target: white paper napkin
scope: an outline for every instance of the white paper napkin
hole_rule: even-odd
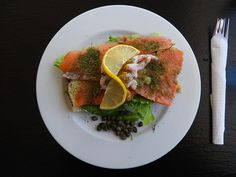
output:
[[[213,118],[212,122],[213,140],[213,144],[217,144],[222,145],[224,144],[224,140],[225,120],[225,103],[226,81],[226,73],[225,71],[227,59],[227,51],[228,47],[227,40],[223,38],[219,35],[214,35],[211,40],[211,47],[212,65],[211,63],[212,71],[212,93],[211,97],[212,113]]]

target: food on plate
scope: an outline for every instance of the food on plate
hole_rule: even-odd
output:
[[[117,76],[119,73],[123,65],[131,58],[135,56],[139,53],[139,50],[129,45],[116,45],[108,50],[105,54],[102,59],[102,68],[104,71],[105,75],[102,76],[105,77],[109,76],[112,80],[105,86],[106,90],[100,106],[101,109],[113,109],[118,107],[124,103],[126,99],[127,95],[127,89],[121,79]]]
[[[177,80],[177,76],[181,72],[183,60],[183,52],[175,47],[171,39],[155,34],[144,36],[137,34],[120,36],[116,37],[110,36],[106,43],[80,50],[70,51],[66,54],[55,61],[54,65],[61,70],[66,81],[66,92],[69,97],[73,110],[82,110],[92,114],[92,120],[97,120],[100,116],[102,122],[97,125],[97,131],[106,130],[112,131],[122,139],[125,139],[138,131],[137,127],[154,122],[155,118],[152,112],[152,103],[158,103],[167,106],[171,105],[175,97],[176,92],[180,91],[180,85]]]

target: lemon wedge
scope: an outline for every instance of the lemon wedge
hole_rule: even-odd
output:
[[[100,106],[101,109],[114,109],[118,107],[124,103],[126,99],[128,91],[127,91],[126,87],[119,77],[117,75],[122,67],[127,61],[128,60],[138,54],[140,51],[132,46],[126,45],[120,44],[122,45],[117,45],[109,49],[105,54],[102,60],[102,67],[106,74],[112,78],[113,79],[109,82],[105,92],[101,103]]]
[[[126,63],[128,59],[129,59],[133,57],[138,54],[139,54],[140,51],[132,46],[120,44],[121,45],[117,45],[109,49],[105,54],[102,60],[102,66],[106,74],[112,78],[118,74],[124,63]]]
[[[110,109],[114,109],[118,107],[124,103],[126,99],[127,93],[125,85],[117,82],[116,80],[112,79],[108,84],[101,103],[99,108],[108,110]]]

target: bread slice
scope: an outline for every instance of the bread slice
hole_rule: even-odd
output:
[[[99,105],[101,102],[103,96],[103,92],[101,91],[99,82],[91,81],[75,80],[71,80],[68,84],[67,90],[70,101],[73,109],[80,107],[84,105],[92,104]]]

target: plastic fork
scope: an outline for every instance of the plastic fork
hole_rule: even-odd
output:
[[[211,65],[212,77],[212,92],[211,96],[212,114],[213,118],[212,123],[213,142],[214,144],[223,145],[224,143],[225,118],[225,102],[226,80],[226,72],[225,72],[227,60],[228,41],[229,27],[229,23],[230,23],[229,19],[226,19],[218,18],[211,42],[211,51],[212,61]]]
[[[219,35],[223,37],[227,40],[228,40],[228,36],[229,30],[230,19],[228,18],[223,18],[225,19],[221,18],[218,18],[217,21],[216,26],[214,31],[213,36],[215,35]]]

